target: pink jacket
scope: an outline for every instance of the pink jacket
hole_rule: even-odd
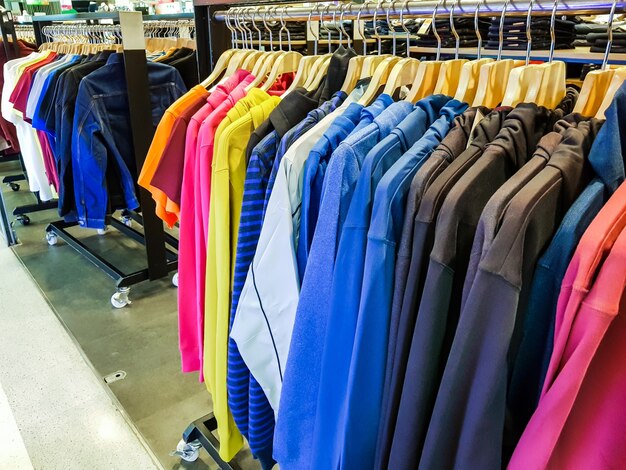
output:
[[[196,262],[200,259],[204,265],[205,256],[199,257],[196,253],[196,224],[195,203],[197,175],[197,155],[198,139],[202,123],[239,85],[245,83],[242,88],[249,84],[251,75],[247,71],[239,70],[221,85],[207,98],[207,102],[192,118],[189,123],[186,135],[182,190],[181,194],[178,273],[179,277],[178,299],[179,321],[179,347],[181,352],[182,368],[183,372],[191,372],[200,371],[200,380],[202,381],[203,334],[204,330],[202,311],[197,308],[205,303],[199,304],[196,277]]]
[[[624,294],[626,282],[626,184],[622,184],[585,233],[568,268],[561,290],[557,311],[554,350],[539,404],[520,441],[509,464],[511,470],[546,469],[610,469],[624,468],[626,460],[626,367],[621,359],[626,357],[626,298]]]

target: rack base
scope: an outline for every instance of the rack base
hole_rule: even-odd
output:
[[[126,273],[93,251],[77,238],[70,234],[68,229],[79,225],[75,222],[56,221],[49,224],[46,229],[49,244],[53,245],[57,243],[55,237],[60,238],[115,281],[118,291],[139,283],[150,279],[148,268],[143,269],[130,273]],[[111,217],[110,222],[111,226],[125,235],[139,243],[145,245],[145,239],[143,234],[121,221]],[[169,249],[166,249],[167,265],[167,273],[177,270],[177,254]],[[170,246],[177,249],[178,241],[174,238],[170,236],[166,238],[166,243],[173,242]],[[128,216],[135,220],[141,221],[141,216],[129,211]]]
[[[196,440],[200,442],[202,447],[206,450],[221,470],[241,470],[239,466],[235,463],[225,462],[219,455],[219,440],[211,433],[217,430],[217,422],[213,413],[210,413],[190,424],[183,433],[183,441],[188,442]]]

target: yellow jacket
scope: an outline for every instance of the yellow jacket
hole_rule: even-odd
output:
[[[218,435],[220,443],[220,457],[230,461],[243,445],[243,439],[236,426],[228,406],[227,397],[227,371],[230,306],[238,230],[246,171],[246,148],[250,137],[255,128],[266,119],[280,101],[279,97],[271,97],[262,90],[254,88],[230,110],[216,130],[212,174],[208,240],[207,246],[204,353],[204,377],[212,393],[214,412],[218,425]]]

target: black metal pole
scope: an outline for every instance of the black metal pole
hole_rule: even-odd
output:
[[[124,51],[125,71],[127,86],[127,93],[129,102],[131,130],[137,169],[141,169],[143,165],[153,137],[155,129],[152,124],[151,103],[149,92],[148,72],[141,12],[119,12]],[[145,243],[150,281],[166,276],[168,272],[165,241],[165,235],[162,221],[156,215],[154,202],[148,191],[142,188],[138,188],[143,217]]]

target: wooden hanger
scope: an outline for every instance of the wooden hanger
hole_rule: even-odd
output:
[[[397,89],[403,86],[408,86],[412,85],[420,64],[419,60],[411,58],[406,58],[398,61],[393,67],[390,72],[390,74],[384,89],[383,93],[392,96]]]
[[[340,89],[346,93],[352,92],[359,80],[365,59],[365,55],[358,55],[351,58],[348,64],[348,67],[344,81]],[[352,44],[350,36],[344,28],[344,18],[345,8],[351,7],[351,4],[345,4],[340,7],[341,11],[339,23],[340,31],[347,37],[348,45],[348,49],[352,49]],[[357,23],[358,28],[359,23]]]
[[[377,46],[377,54],[371,55],[367,55],[366,47],[367,39],[364,34],[362,34],[364,43],[364,55],[366,56],[363,62],[359,79],[363,79],[373,77],[377,69],[378,69],[382,62],[393,56],[389,54],[382,54],[382,41],[380,35],[378,34],[377,17],[377,12],[378,8],[376,8],[374,12],[373,22],[374,28],[374,37],[376,38]],[[357,16],[358,20],[361,13],[361,9]]]
[[[442,43],[441,38],[437,30],[435,22],[436,17],[439,7],[444,1],[440,0],[435,7],[433,13],[431,21],[431,26],[437,41],[436,59],[432,61],[421,61],[419,65],[411,88],[406,98],[406,100],[414,103],[434,93],[436,87],[443,62],[440,59]]]
[[[360,78],[363,67],[366,57],[359,55],[350,59],[345,79],[341,89],[343,91],[346,93],[350,93],[354,89]]]
[[[460,38],[456,30],[454,23],[454,10],[455,4],[454,2],[450,10],[450,27],[456,41],[455,58],[451,60],[444,61],[439,72],[439,77],[434,92],[436,94],[444,94],[448,96],[452,96],[455,94],[459,84],[463,67],[468,61],[467,59],[459,59]]]
[[[528,99],[532,99],[536,97],[542,81],[545,68],[535,64],[530,64],[530,58],[532,45],[531,26],[532,11],[534,4],[534,0],[530,0],[529,7],[527,14],[526,27],[527,47],[525,65],[514,69],[510,73],[509,78],[502,103],[503,106],[516,106],[520,103],[524,102]]]
[[[275,51],[277,52],[268,53],[266,57],[262,61],[258,70],[256,64],[252,74],[255,78],[253,82],[246,87],[246,91],[250,91],[253,88],[260,87],[266,80],[268,76],[272,70],[274,64],[278,59],[284,52],[282,51]]]
[[[403,12],[408,3],[406,0],[400,12],[400,23],[405,33],[406,39],[406,58],[402,59],[395,64],[391,70],[390,75],[384,88],[383,93],[392,96],[399,87],[412,85],[418,70],[420,64],[419,60],[410,57],[410,33],[404,22]],[[393,25],[389,18],[389,13],[396,3],[392,1],[390,8],[387,11],[387,21],[390,31],[394,30]],[[392,54],[396,56],[396,39],[394,35],[392,46]]]
[[[376,97],[380,88],[388,82],[393,67],[399,62],[400,58],[395,56],[391,56],[384,59],[377,68],[363,96],[359,99],[358,103],[364,106],[369,105]]]
[[[238,61],[242,58],[234,56],[240,51],[237,49],[232,48],[223,52],[220,56],[211,73],[205,80],[200,83],[203,87],[208,88],[216,82],[227,71],[231,61]],[[225,24],[231,33],[231,43],[234,47],[236,40],[234,29],[230,23],[230,16],[227,12],[225,19]]]
[[[613,41],[613,27],[614,15],[617,1],[614,1],[609,16],[607,28],[608,34],[608,39],[604,57],[601,69],[589,72],[585,78],[574,111],[582,114],[585,116],[603,116],[613,98],[615,93],[623,81],[623,76],[626,76],[625,72],[608,67],[608,63]],[[607,96],[609,99],[607,105]]]
[[[506,0],[500,17],[499,32],[499,40],[498,55],[496,61],[482,65],[480,70],[476,94],[471,106],[484,106],[489,108],[493,108],[499,105],[504,98],[511,71],[515,68],[524,64],[524,61],[516,61],[509,59],[502,59],[504,21],[509,2],[509,0]]]
[[[414,103],[434,93],[435,87],[437,83],[442,62],[437,60],[438,61],[421,61],[419,65],[412,85],[406,100]]]
[[[605,93],[604,99],[599,107],[595,116],[598,119],[605,119],[605,115],[606,111],[613,101],[614,97],[616,93],[626,80],[626,67],[621,67],[614,70],[613,77]]]
[[[279,56],[273,65],[268,77],[261,89],[265,91],[269,90],[280,76],[285,73],[292,73],[297,71],[299,63],[302,58],[302,56],[299,52],[289,51]]]
[[[241,64],[241,68],[250,72],[254,69],[256,62],[262,58],[266,54],[262,51],[253,51],[248,54]]]
[[[556,43],[555,23],[556,19],[556,12],[559,0],[555,0],[553,6],[550,25],[551,43],[549,58],[548,62],[537,66],[544,71],[540,84],[535,83],[530,86],[526,94],[524,102],[532,102],[553,110],[566,95],[566,66],[564,62],[553,60]]]
[[[268,91],[282,74],[297,72],[299,63],[302,58],[302,54],[291,50],[291,37],[284,18],[287,8],[288,7],[284,7],[280,18],[281,28],[279,35],[280,45],[282,49],[282,31],[286,32],[288,51],[280,55],[274,63],[264,84],[261,88],[264,91]]]
[[[326,75],[327,73],[332,56],[332,54],[326,54],[320,58],[318,62],[315,63],[313,68],[311,72],[310,80],[305,83],[304,88],[309,91],[313,91],[317,89]]]
[[[482,48],[482,36],[479,27],[479,12],[481,4],[477,2],[474,18],[474,27],[478,42],[477,47],[477,59],[469,61],[463,65],[456,93],[453,97],[460,102],[473,103],[477,93],[481,75],[481,71],[483,66],[494,62],[493,59],[481,58]]]
[[[561,101],[565,96],[567,91],[566,84],[566,66],[564,62],[560,61],[553,61],[545,64],[541,64],[537,67],[543,69],[543,73],[541,83],[539,87],[535,85],[530,87],[525,99],[526,102],[534,102],[539,105],[552,109],[556,108]],[[535,95],[535,89],[537,89],[537,93]]]

